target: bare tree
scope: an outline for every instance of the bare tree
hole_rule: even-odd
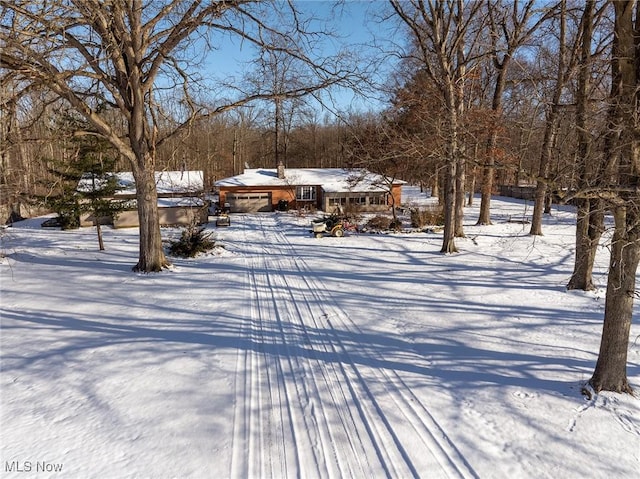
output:
[[[482,4],[478,2],[464,2],[463,0],[429,1],[413,0],[409,1],[389,0],[395,13],[409,32],[416,57],[421,67],[437,87],[446,111],[446,162],[444,192],[444,212],[445,220],[442,253],[453,253],[458,251],[454,239],[463,234],[461,227],[461,213],[464,202],[464,179],[465,157],[463,144],[460,131],[465,108],[464,99],[464,92],[468,69],[475,59],[468,54],[474,51],[472,34],[482,31],[476,20]],[[471,44],[466,43],[471,36]],[[457,193],[462,188],[462,195]]]
[[[256,65],[256,72],[252,79],[258,88],[264,90],[272,95],[273,111],[271,115],[273,126],[273,143],[274,159],[273,166],[277,167],[281,163],[288,167],[288,149],[293,118],[302,100],[298,97],[291,97],[287,92],[296,89],[302,89],[305,82],[303,72],[295,71],[296,65],[293,58],[286,53],[291,47],[282,46],[280,50],[263,49]],[[274,42],[279,41],[275,38]]]
[[[527,0],[521,5],[518,1],[488,0],[487,6],[490,30],[490,39],[492,44],[491,59],[495,74],[491,107],[493,114],[493,120],[490,134],[486,147],[486,162],[483,168],[481,205],[477,225],[491,225],[490,210],[490,202],[493,188],[498,140],[498,130],[503,108],[503,97],[510,67],[518,49],[522,47],[549,17],[551,9],[546,9],[542,12],[536,12],[535,6],[536,0]]]
[[[2,219],[10,222],[21,219],[24,214],[28,216],[39,213],[39,203],[34,197],[46,195],[55,183],[50,176],[46,161],[38,161],[44,157],[49,158],[53,157],[52,153],[65,154],[63,144],[66,140],[50,129],[63,105],[51,95],[34,90],[18,82],[14,76],[7,72],[0,72],[0,198]],[[43,184],[48,184],[46,188],[39,187]]]
[[[604,322],[599,354],[594,373],[589,383],[595,392],[603,390],[629,393],[633,392],[628,380],[626,367],[634,300],[637,268],[640,257],[640,196],[638,192],[640,181],[640,121],[638,114],[640,103],[640,81],[638,70],[640,63],[640,53],[637,47],[637,39],[640,32],[640,14],[638,0],[620,0],[613,3],[615,16],[612,68],[615,95],[612,99],[616,109],[614,128],[618,135],[618,140],[610,154],[614,156],[618,167],[618,187],[606,195],[610,198],[615,224],[615,230],[612,242],[605,308]]]
[[[547,108],[543,143],[539,163],[534,199],[534,209],[530,231],[530,235],[542,235],[542,220],[546,205],[546,200],[549,193],[548,189],[550,167],[559,127],[560,113],[560,102],[567,78],[567,46],[566,42],[567,34],[567,11],[566,0],[560,0],[558,22],[558,44],[556,78],[553,90],[553,96]]]
[[[552,159],[556,150],[559,131],[561,122],[567,84],[574,74],[578,63],[580,47],[580,30],[571,28],[569,21],[570,12],[567,6],[567,0],[559,0],[557,18],[558,24],[558,52],[552,56],[558,60],[555,69],[555,79],[551,88],[552,93],[546,111],[544,135],[541,150],[534,198],[535,202],[530,231],[530,235],[542,235],[542,219],[545,212],[550,212],[550,192],[549,187],[552,182],[550,176]]]
[[[590,109],[588,104],[593,103],[592,94],[592,81],[594,28],[606,10],[607,4],[596,10],[596,0],[586,0],[584,7],[581,25],[581,47],[576,97],[576,125],[578,144],[577,152],[578,160],[578,179],[576,187],[577,191],[587,190],[599,184],[604,185],[608,183],[602,160],[595,150],[593,131],[588,120]],[[577,197],[574,201],[577,207],[576,234],[576,248],[574,270],[566,288],[589,290],[595,289],[592,274],[597,249],[604,227],[604,201],[596,195],[588,195],[583,197]]]
[[[415,158],[411,153],[407,144],[392,123],[373,115],[368,115],[352,118],[350,141],[346,146],[349,157],[349,167],[353,169],[350,182],[354,185],[366,180],[371,181],[371,172],[376,176],[372,184],[385,191],[390,203],[393,219],[397,221],[397,205],[394,193],[394,187],[398,179],[407,177],[409,166]]]
[[[168,264],[163,252],[157,208],[157,194],[155,186],[155,152],[158,145],[157,107],[152,90],[163,66],[172,62],[177,74],[185,74],[177,59],[170,56],[205,22],[221,16],[231,6],[216,3],[205,8],[174,2],[160,9],[144,8],[142,2],[101,2],[88,0],[75,2],[0,2],[2,10],[0,66],[15,73],[23,82],[47,89],[64,99],[88,121],[93,130],[77,134],[96,134],[106,139],[130,162],[136,183],[138,212],[140,223],[140,244],[139,259],[135,269],[144,272],[158,271]],[[99,112],[106,105],[120,112],[125,120],[126,132],[117,131]]]
[[[175,0],[166,2],[79,0],[53,0],[47,3],[22,0],[0,0],[0,68],[11,73],[17,83],[49,91],[68,102],[91,125],[91,130],[77,133],[97,135],[107,140],[130,163],[136,183],[140,234],[139,260],[134,269],[143,272],[159,271],[168,264],[162,248],[154,174],[158,148],[169,139],[186,130],[200,118],[222,112],[257,99],[268,99],[270,94],[260,91],[250,92],[209,108],[192,94],[194,86],[204,87],[198,76],[188,47],[198,46],[201,51],[207,51],[214,34],[235,36],[250,44],[282,52],[280,44],[291,45],[289,32],[295,32],[298,39],[304,25],[292,3],[261,2],[244,0],[204,2],[196,0]],[[286,47],[286,53],[307,64],[316,76],[313,83],[286,93],[300,96],[344,79],[345,75],[337,63],[329,61],[313,62],[303,51],[305,45],[298,43],[295,50]],[[173,96],[172,103],[183,106],[177,119],[163,109],[168,95]],[[120,122],[108,122],[102,112],[107,109],[119,114]],[[267,40],[271,36],[282,37],[286,40],[273,45]],[[285,21],[291,25],[287,31]]]

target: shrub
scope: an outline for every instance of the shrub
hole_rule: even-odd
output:
[[[366,225],[366,229],[379,230],[388,230],[392,219],[386,216],[381,215],[377,215],[369,220]]]
[[[434,205],[432,206],[421,208],[413,208],[410,210],[411,226],[415,228],[423,228],[426,226],[444,225],[444,215],[442,207]]]
[[[403,227],[402,222],[400,219],[393,219],[395,220],[391,220],[389,224],[389,229],[391,230],[398,231],[402,230]]]
[[[58,213],[58,225],[64,230],[76,229],[80,227],[80,216],[81,208],[76,198],[68,198],[67,196],[63,196],[56,199],[51,202],[52,208],[54,211]]]
[[[387,231],[391,230],[398,231],[402,229],[402,222],[399,218],[394,220],[392,217],[381,215],[377,215],[369,220],[366,225],[365,229],[376,231]]]
[[[211,232],[205,232],[205,227],[198,227],[195,225],[191,225],[183,231],[179,240],[171,242],[169,249],[169,254],[179,257],[194,257],[201,253],[205,253],[211,250],[216,246]]]

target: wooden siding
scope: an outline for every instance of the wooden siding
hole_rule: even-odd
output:
[[[158,208],[159,219],[162,226],[183,226],[191,224],[195,219],[198,224],[208,223],[208,214],[207,207],[193,207],[177,206],[175,207],[166,207]],[[119,213],[113,223],[114,228],[138,227],[139,223],[137,210],[126,210]]]

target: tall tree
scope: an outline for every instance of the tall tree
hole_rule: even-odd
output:
[[[422,69],[413,62],[405,62],[399,72],[399,77],[393,89],[392,105],[382,113],[388,128],[383,142],[405,158],[406,166],[402,178],[408,181],[418,183],[422,186],[428,185],[432,186],[431,195],[438,196],[437,179],[443,164],[443,138],[440,132],[444,111],[441,99],[437,89]]]
[[[546,112],[544,136],[539,163],[534,199],[534,208],[530,231],[530,235],[542,235],[542,220],[545,209],[547,196],[549,192],[549,181],[550,167],[558,132],[562,96],[568,76],[567,71],[567,9],[566,0],[561,0],[559,4],[558,23],[558,44],[556,76],[551,100]]]
[[[283,47],[281,51],[275,51],[268,49],[264,49],[256,66],[257,70],[256,75],[252,80],[257,83],[259,88],[271,93],[273,97],[273,110],[272,114],[274,138],[273,143],[274,159],[273,166],[277,167],[280,163],[288,166],[288,149],[293,118],[296,108],[300,102],[300,98],[292,98],[286,93],[294,88],[299,89],[303,87],[304,81],[303,75],[299,72],[294,71],[295,65],[292,58],[286,54],[287,48]]]
[[[392,122],[383,120],[376,115],[362,115],[351,119],[351,134],[350,141],[345,144],[349,158],[349,167],[354,170],[349,181],[355,185],[363,180],[371,181],[370,172],[378,176],[373,182],[375,186],[384,190],[390,204],[394,221],[397,221],[396,200],[393,194],[395,184],[397,180],[408,176],[409,158],[413,159],[402,136],[398,134],[397,127]]]
[[[576,125],[578,144],[577,152],[578,158],[578,181],[576,186],[578,191],[587,191],[599,185],[607,184],[609,180],[605,178],[605,173],[594,149],[594,141],[588,120],[592,89],[591,84],[593,63],[592,58],[594,27],[603,13],[607,10],[603,7],[596,11],[596,0],[586,0],[582,18],[581,47],[576,97]],[[576,234],[576,249],[573,273],[567,285],[567,289],[595,290],[592,274],[597,249],[604,227],[604,201],[596,195],[589,194],[582,197],[576,197],[574,201],[577,207]]]
[[[534,208],[530,231],[530,235],[542,235],[542,224],[543,214],[550,213],[550,201],[553,183],[551,172],[554,155],[559,154],[561,149],[557,147],[563,112],[567,108],[566,93],[569,83],[574,77],[580,56],[580,37],[582,33],[577,25],[581,19],[576,19],[576,10],[568,7],[567,0],[559,0],[557,7],[557,52],[550,54],[558,63],[554,66],[555,77],[550,87],[550,96],[546,110],[543,138],[540,154],[534,198]]]
[[[482,30],[477,21],[478,14],[481,10],[481,2],[465,2],[461,0],[413,0],[407,1],[389,0],[394,12],[409,33],[414,54],[421,67],[437,88],[446,112],[445,125],[446,162],[443,206],[445,219],[442,253],[454,253],[458,251],[455,242],[456,235],[463,235],[461,213],[464,202],[464,189],[465,155],[461,132],[461,126],[465,110],[464,95],[468,69],[475,59],[469,55],[476,50],[467,40],[474,33]],[[462,188],[462,195],[457,194]]]
[[[487,0],[487,6],[492,47],[490,57],[495,72],[491,108],[493,114],[489,137],[486,147],[486,161],[483,167],[480,211],[477,225],[491,225],[490,208],[490,202],[493,189],[498,141],[498,136],[502,114],[505,88],[507,83],[509,70],[518,49],[522,47],[548,18],[552,9],[547,8],[542,12],[537,13],[535,8],[536,0],[528,0],[521,4],[517,1]]]
[[[618,185],[612,205],[615,227],[611,250],[605,307],[605,315],[599,354],[594,373],[588,384],[597,392],[602,390],[633,393],[627,378],[627,360],[634,299],[636,292],[636,275],[640,254],[640,195],[637,190],[640,183],[640,120],[638,113],[640,106],[640,51],[637,46],[640,35],[640,16],[638,0],[618,0],[613,3],[615,14],[614,37],[612,58],[615,88],[615,96],[612,100],[616,108],[616,122],[613,126],[618,131],[618,142],[610,153],[616,156],[618,171]]]
[[[162,247],[154,174],[158,149],[164,142],[189,128],[199,118],[270,96],[264,92],[249,92],[228,102],[216,102],[215,108],[208,108],[192,93],[196,86],[207,91],[194,65],[196,60],[191,55],[196,44],[202,53],[211,48],[214,41],[230,35],[242,38],[244,42],[281,52],[280,44],[291,45],[289,32],[296,32],[296,39],[301,38],[300,31],[305,25],[292,3],[263,2],[244,0],[202,2],[198,0],[175,0],[164,2],[146,2],[142,0],[55,0],[44,2],[25,0],[0,0],[0,68],[12,72],[18,82],[49,91],[68,102],[92,127],[92,132],[107,140],[130,164],[136,183],[138,212],[140,225],[140,245],[138,262],[134,269],[143,272],[157,272],[169,264]],[[287,47],[286,52],[307,65],[316,75],[313,83],[287,94],[301,95],[338,81],[345,76],[335,62],[314,63],[304,52],[305,43],[297,42],[295,51]],[[110,122],[100,112],[106,108],[117,113],[122,121]],[[182,106],[178,118],[164,109],[169,104]],[[268,40],[272,35],[286,40],[273,44]],[[284,25],[289,20],[289,31]]]

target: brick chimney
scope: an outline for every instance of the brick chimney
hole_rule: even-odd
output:
[[[285,177],[285,167],[282,161],[280,161],[277,166],[277,177],[280,179],[284,179]]]

